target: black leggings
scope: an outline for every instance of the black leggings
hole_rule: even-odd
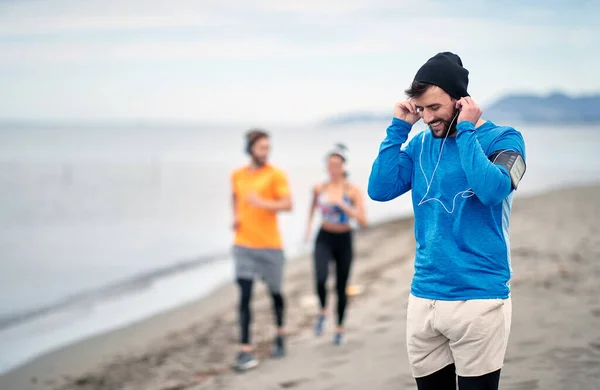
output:
[[[416,379],[418,390],[456,390],[456,380],[455,365],[451,364],[444,368],[428,376]],[[478,377],[458,377],[458,386],[459,390],[498,390],[499,386],[500,370]]]
[[[251,315],[250,304],[252,293],[253,279],[238,279],[237,282],[239,286],[240,290],[239,320],[240,324],[240,336],[241,344],[250,344],[250,333]],[[271,292],[273,303],[273,310],[275,314],[276,323],[279,328],[283,327],[284,309],[284,300],[281,293],[275,293]]]
[[[314,256],[316,287],[322,309],[326,307],[327,294],[326,285],[330,261],[333,260],[336,266],[336,280],[338,325],[341,326],[343,323],[347,300],[346,287],[350,272],[353,256],[352,232],[335,233],[326,231],[321,229],[317,235]]]

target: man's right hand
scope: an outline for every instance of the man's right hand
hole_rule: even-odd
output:
[[[409,123],[410,125],[414,125],[420,118],[415,105],[411,100],[407,100],[396,103],[394,110],[394,117],[395,117]]]

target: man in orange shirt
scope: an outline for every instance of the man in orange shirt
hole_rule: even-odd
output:
[[[251,130],[246,136],[246,151],[251,157],[250,164],[236,170],[232,173],[233,206],[235,238],[233,248],[233,255],[235,262],[235,274],[240,290],[240,301],[239,312],[241,345],[234,367],[240,370],[246,370],[257,365],[258,361],[254,358],[250,341],[250,328],[251,318],[250,303],[254,277],[259,276],[267,284],[272,296],[277,328],[277,333],[272,349],[272,356],[277,357],[285,356],[284,331],[284,300],[282,294],[282,286],[283,270],[285,261],[277,219],[278,211],[292,211],[291,194],[285,174],[279,169],[267,163],[270,146],[268,134],[260,130]]]

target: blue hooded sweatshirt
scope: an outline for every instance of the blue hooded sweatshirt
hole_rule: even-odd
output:
[[[407,122],[394,118],[380,147],[369,177],[368,196],[375,201],[389,201],[411,190],[414,213],[414,229],[416,241],[416,252],[411,293],[418,297],[435,300],[506,299],[510,296],[510,279],[512,275],[509,234],[509,220],[514,190],[509,173],[505,167],[495,163],[488,158],[495,152],[506,150],[520,153],[525,161],[525,147],[522,135],[515,128],[499,126],[489,120],[476,129],[473,123],[466,121],[458,123],[456,136],[436,139],[428,128],[417,135],[405,144],[412,126]]]

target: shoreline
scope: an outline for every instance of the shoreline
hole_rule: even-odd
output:
[[[150,344],[174,337],[179,333],[189,331],[196,331],[206,328],[200,323],[207,318],[222,317],[226,311],[229,318],[238,313],[230,309],[237,299],[237,286],[232,282],[218,287],[207,295],[191,302],[140,320],[120,328],[108,331],[42,354],[0,376],[0,389],[5,382],[7,386],[31,386],[26,389],[44,389],[76,378],[107,364],[126,355],[143,355],[147,353],[146,347]],[[412,235],[412,215],[382,221],[355,232],[356,241],[361,241],[364,236],[383,233],[396,226],[410,226],[409,231]],[[289,285],[299,275],[306,278],[306,267],[309,254],[292,257],[286,265],[285,284]],[[262,284],[256,289],[254,301],[266,300],[266,289]],[[235,340],[237,327],[233,326],[229,337]],[[212,368],[206,370],[209,376],[211,372],[223,370]],[[256,307],[255,311],[265,311]],[[186,326],[180,324],[192,324]]]
[[[106,332],[42,355],[23,365],[0,376],[0,388],[10,390],[44,389],[53,388],[68,390],[79,389],[105,389],[128,385],[128,389],[183,389],[212,388],[228,381],[235,384],[236,376],[231,373],[229,367],[235,353],[237,334],[235,305],[237,297],[237,288],[232,282],[195,301],[141,320],[122,328]],[[413,216],[379,222],[356,233],[355,250],[356,258],[349,284],[357,284],[364,289],[360,295],[350,298],[348,332],[350,340],[361,335],[361,315],[366,323],[372,317],[382,322],[401,321],[403,310],[397,310],[386,319],[383,315],[372,316],[363,314],[379,304],[400,308],[403,303],[397,295],[406,295],[412,275],[412,260],[414,253]],[[561,197],[594,196],[600,193],[600,186],[594,184],[549,190],[541,194],[514,197],[511,237],[514,225],[517,233],[512,246],[513,258],[549,256],[549,248],[565,249],[568,244],[557,247],[556,239],[544,238],[544,233],[554,228],[543,215],[544,208],[538,204],[559,204]],[[287,264],[284,289],[289,303],[288,326],[290,349],[300,347],[311,339],[310,328],[317,306],[312,287],[311,263],[308,255],[292,258]],[[259,358],[266,356],[273,329],[270,316],[270,302],[262,285],[255,290],[253,302],[255,339]],[[512,280],[513,289],[519,289],[547,276],[563,275],[566,265],[556,264],[555,254],[550,260],[554,267],[546,268],[547,262],[537,260],[515,274]],[[582,203],[566,204],[553,211],[576,215],[579,219],[588,217],[589,210],[581,212]],[[396,295],[385,298],[386,289],[393,289]],[[399,364],[405,365],[404,351],[399,351],[400,359]],[[595,225],[587,230],[600,235]],[[521,243],[533,237],[538,243]],[[382,330],[382,324],[375,324],[374,329]],[[583,254],[570,256],[579,259]]]
[[[2,377],[29,365],[46,356],[57,353],[81,343],[131,327],[137,327],[141,323],[158,319],[162,316],[170,317],[179,311],[184,311],[189,306],[198,306],[203,300],[208,299],[213,295],[219,294],[222,289],[231,290],[231,280],[220,281],[215,287],[208,288],[208,292],[198,297],[140,318],[126,322],[122,325],[114,326],[93,334],[80,337],[66,343],[41,352],[0,373],[0,383]],[[154,275],[160,273],[171,273],[179,277],[186,273],[202,271],[211,264],[222,265],[229,263],[230,259],[224,260],[228,255],[221,253],[214,255],[205,255],[195,259],[181,261],[172,266],[164,267],[154,270],[147,271],[124,281],[113,283],[95,290],[86,291],[64,302],[60,302],[54,306],[63,306],[75,304],[74,299],[106,290],[110,292],[117,289],[124,289],[141,279],[146,279],[148,275]],[[285,252],[292,254],[285,256],[288,260],[288,267],[298,260],[310,256],[310,250],[299,246]],[[366,231],[396,221],[413,218],[411,215],[400,216],[380,219],[360,231]],[[105,300],[99,300],[98,305],[105,304],[110,298]],[[233,285],[233,292],[228,292],[235,294],[238,288]],[[50,316],[61,312],[50,312]],[[201,264],[195,267],[191,265],[197,263]],[[130,295],[122,295],[126,299]],[[184,269],[181,273],[180,267]]]
[[[151,269],[134,274],[126,278],[95,288],[82,291],[50,304],[24,312],[26,317],[33,313],[45,313],[41,315],[31,315],[32,322],[22,321],[17,317],[15,327],[0,328],[0,332],[15,333],[21,338],[22,327],[29,327],[37,322],[54,322],[56,318],[68,317],[81,308],[82,304],[89,311],[88,315],[74,320],[84,325],[68,325],[54,330],[72,329],[71,336],[63,337],[67,334],[64,330],[57,340],[51,338],[52,334],[42,337],[41,344],[47,347],[38,349],[25,347],[27,352],[19,354],[19,358],[4,359],[0,372],[0,378],[48,354],[53,353],[86,340],[152,319],[156,316],[176,310],[189,304],[208,297],[221,288],[231,283],[230,277],[223,270],[229,268],[231,261],[229,249],[223,250],[177,261],[173,264]],[[198,279],[200,287],[189,287],[182,289],[184,299],[171,299],[164,302],[159,294],[168,294],[166,284],[177,287],[180,282],[186,283]],[[303,243],[286,247],[286,258],[291,263],[310,254],[313,242],[311,240],[310,247]],[[375,218],[370,228],[393,221],[412,217],[412,213],[398,213],[395,217]],[[140,316],[138,306],[132,307],[137,314],[124,313],[124,317],[119,316],[119,311],[123,311],[124,303],[131,300],[138,304],[143,300],[141,307],[147,307]],[[210,278],[209,283],[205,283],[202,273],[212,267],[218,268],[214,278]],[[162,303],[158,309],[151,307],[152,297],[161,299]],[[107,311],[117,315],[115,320],[107,320]],[[144,289],[138,289],[143,284],[149,284]],[[95,313],[103,312],[103,317]],[[9,341],[9,336],[2,335]],[[29,342],[30,346],[37,340]]]

